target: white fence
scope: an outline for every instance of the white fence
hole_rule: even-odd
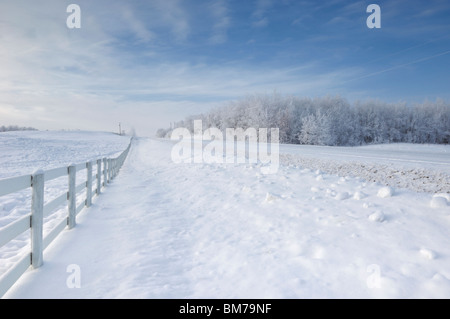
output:
[[[28,175],[0,180],[0,197],[6,195],[24,190],[31,187],[32,194],[31,199],[31,212],[17,220],[0,229],[0,247],[5,245],[26,231],[31,229],[31,251],[24,256],[3,274],[0,277],[0,297],[4,295],[10,288],[30,266],[37,268],[43,264],[43,252],[64,228],[72,229],[76,224],[76,216],[83,208],[91,206],[93,196],[100,195],[102,187],[106,186],[117,175],[127,156],[131,146],[131,140],[129,146],[116,158],[104,158],[75,165],[37,172],[32,175]],[[68,190],[56,198],[44,205],[44,183],[63,176],[68,176]],[[44,218],[65,204],[69,214],[64,218],[43,237]],[[86,180],[78,184],[76,180],[77,172],[86,170]],[[85,199],[77,205],[77,196],[85,190]],[[93,166],[96,166],[96,174],[93,175]]]

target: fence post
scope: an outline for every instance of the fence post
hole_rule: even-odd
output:
[[[98,196],[101,192],[101,164],[102,160],[100,159],[98,159],[97,162],[97,188],[96,192]]]
[[[31,264],[33,268],[39,268],[43,263],[43,214],[44,192],[44,171],[38,171],[33,174],[32,179],[32,193],[31,216]]]
[[[111,182],[114,178],[114,166],[113,159],[109,159],[109,163],[108,161],[109,167],[109,179]]]
[[[110,183],[111,179],[111,159],[108,159],[107,162],[107,172],[108,170],[107,177],[107,182]]]
[[[68,228],[71,229],[76,225],[76,165],[72,165],[68,167],[69,181],[68,202]]]
[[[106,186],[107,184],[107,159],[105,158],[103,158],[103,177],[104,175],[103,182],[103,186]]]
[[[92,202],[92,162],[88,161],[86,165],[87,169],[87,180],[86,185],[87,189],[86,194],[86,204],[85,202],[86,207],[90,207]]]
[[[115,175],[114,160],[115,159],[110,159],[110,163],[109,161],[111,167],[110,170],[110,180],[113,180]]]

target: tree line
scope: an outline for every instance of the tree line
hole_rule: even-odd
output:
[[[2,125],[1,127],[0,125],[0,132],[15,131],[37,131],[37,129],[30,127],[20,127],[16,125],[12,125],[6,126]]]
[[[339,96],[333,97],[329,96],[316,98],[311,98],[291,96],[284,96],[275,93],[271,95],[252,95],[236,101],[229,102],[206,113],[190,116],[178,122],[173,123],[170,128],[162,128],[157,131],[157,137],[169,137],[172,130],[178,127],[186,127],[193,133],[193,120],[202,120],[204,128],[215,127],[223,131],[227,128],[279,128],[280,143],[337,146],[352,146],[385,143],[417,143],[450,144],[450,104],[440,99],[433,102],[429,101],[413,105],[401,102],[397,103],[388,103],[377,100],[350,103],[345,99]]]

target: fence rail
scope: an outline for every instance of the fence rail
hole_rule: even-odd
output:
[[[93,196],[101,195],[101,189],[113,180],[122,166],[129,152],[131,145],[131,140],[128,146],[117,158],[102,158],[92,161],[44,171],[38,171],[33,174],[0,180],[0,197],[6,195],[18,192],[31,187],[31,213],[24,216],[0,229],[0,247],[4,246],[26,231],[31,229],[31,251],[22,256],[16,263],[0,276],[0,297],[4,295],[29,267],[38,268],[43,264],[43,252],[52,241],[66,228],[70,229],[76,226],[76,216],[85,208],[91,206]],[[47,182],[64,176],[68,177],[68,190],[44,205],[44,187]],[[44,219],[56,210],[61,209],[63,205],[67,206],[68,214],[55,225],[44,237],[43,233]],[[86,180],[77,184],[77,173],[86,169]],[[78,195],[85,189],[84,197],[80,202]],[[93,176],[93,168],[96,164],[96,174]]]

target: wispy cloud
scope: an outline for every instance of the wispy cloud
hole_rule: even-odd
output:
[[[137,38],[139,42],[147,43],[154,39],[155,39],[155,33],[150,30],[149,29],[144,22],[139,19],[129,6],[124,6],[124,10],[122,11],[123,19],[123,23],[125,23],[130,30],[134,33]]]
[[[155,18],[159,25],[170,28],[173,36],[176,41],[186,41],[191,31],[191,28],[189,22],[189,15],[188,11],[184,9],[185,2],[178,0],[155,0],[149,3],[151,7],[153,7],[156,12]]]
[[[134,121],[150,134],[170,120],[197,113],[212,105],[249,94],[277,91],[281,93],[313,96],[338,93],[346,96],[380,91],[372,85],[396,88],[396,83],[389,81],[388,75],[407,69],[418,68],[430,63],[449,60],[448,33],[438,29],[446,20],[413,27],[413,21],[407,18],[396,23],[401,26],[394,30],[389,28],[390,17],[402,19],[400,6],[391,4],[382,7],[383,29],[376,33],[363,27],[353,32],[354,18],[365,20],[366,10],[343,0],[333,0],[318,4],[314,1],[285,1],[256,0],[242,4],[235,1],[217,0],[201,2],[197,0],[164,0],[117,2],[102,0],[82,2],[82,29],[70,31],[66,26],[66,7],[70,1],[40,0],[38,5],[25,0],[1,1],[0,12],[7,12],[0,19],[0,119],[6,123],[43,128],[85,128],[106,129],[117,121]],[[277,20],[277,34],[267,27]],[[428,35],[428,42],[413,37],[418,34]],[[419,21],[426,21],[434,12],[429,12]],[[434,70],[444,69],[435,65]],[[403,23],[413,28],[403,27]],[[401,41],[396,41],[404,33]]]
[[[214,21],[213,29],[213,33],[210,39],[213,44],[218,44],[226,42],[227,38],[227,31],[230,25],[230,19],[227,5],[225,0],[218,0],[211,2],[208,6]]]
[[[273,4],[273,0],[256,0],[255,8],[252,14],[253,23],[251,24],[255,27],[264,27],[268,25],[269,21],[267,16],[267,12]]]

